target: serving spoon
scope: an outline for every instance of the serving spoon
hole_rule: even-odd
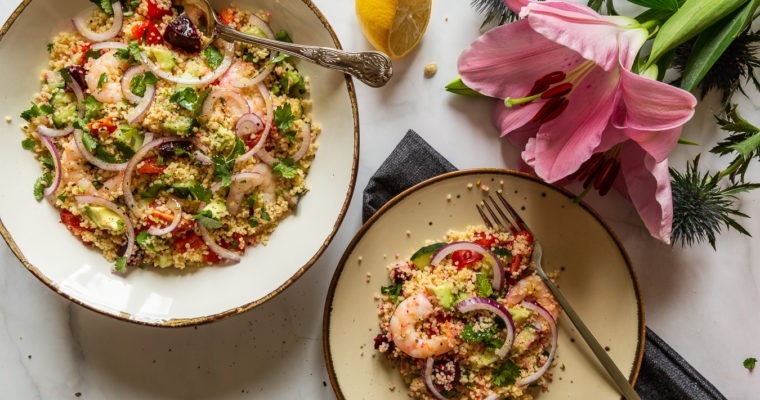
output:
[[[382,87],[392,78],[392,63],[389,57],[379,51],[359,52],[349,52],[332,48],[288,43],[256,36],[245,34],[221,23],[208,0],[185,0],[185,4],[194,5],[205,13],[204,23],[198,23],[198,28],[204,35],[213,39],[217,37],[230,42],[237,41],[260,46],[279,51],[286,54],[301,58],[321,66],[350,74],[371,87]]]

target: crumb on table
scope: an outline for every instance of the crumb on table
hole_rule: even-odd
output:
[[[427,78],[432,78],[437,72],[437,64],[435,63],[428,63],[424,68],[424,76]]]

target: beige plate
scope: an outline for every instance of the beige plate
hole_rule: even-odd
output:
[[[449,229],[462,230],[468,225],[483,224],[474,206],[485,196],[478,186],[479,181],[494,190],[502,190],[540,239],[544,248],[544,265],[547,270],[562,269],[559,286],[604,347],[609,346],[610,355],[632,383],[636,381],[644,346],[644,313],[637,281],[629,260],[619,241],[595,212],[582,203],[574,203],[572,194],[523,174],[498,169],[480,169],[449,173],[419,184],[391,200],[366,223],[348,246],[333,277],[326,301],[323,326],[324,353],[332,386],[340,399],[407,399],[407,391],[397,371],[373,349],[373,338],[379,332],[374,294],[389,281],[386,266],[397,256],[407,258],[428,240],[439,240]],[[540,395],[539,399],[620,399],[618,393],[569,321],[563,315],[560,319],[558,362],[565,369],[555,368],[555,379],[548,392]]]
[[[271,237],[268,245],[249,248],[241,263],[233,266],[189,269],[182,272],[150,269],[135,269],[124,275],[110,273],[113,267],[100,254],[85,247],[59,222],[58,213],[47,203],[33,201],[32,186],[42,172],[30,152],[21,149],[20,113],[30,107],[30,100],[40,87],[40,73],[47,63],[46,45],[57,32],[72,29],[70,20],[76,13],[94,5],[86,0],[25,0],[0,31],[0,58],[5,78],[0,80],[0,117],[13,116],[13,123],[0,122],[0,232],[14,253],[33,274],[58,293],[79,304],[104,314],[132,322],[161,326],[177,326],[204,323],[248,310],[280,293],[309,268],[330,242],[343,218],[354,187],[358,158],[359,135],[357,106],[352,81],[344,75],[305,62],[298,64],[311,81],[314,120],[323,127],[317,142],[320,147],[307,178],[310,191],[299,203],[296,214],[285,219]],[[265,9],[273,12],[273,30],[287,29],[295,40],[312,45],[341,47],[337,37],[325,18],[309,0],[239,0],[234,2],[239,8],[252,10]],[[218,10],[230,2],[226,0],[212,2]]]

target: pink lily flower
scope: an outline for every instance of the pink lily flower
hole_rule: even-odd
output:
[[[595,154],[619,147],[614,153],[618,168],[605,173],[614,175],[605,182],[610,187],[621,168],[632,201],[651,233],[661,240],[668,241],[672,216],[672,203],[667,172],[667,157],[676,145],[682,125],[692,117],[697,99],[688,92],[631,72],[631,68],[641,47],[648,38],[648,31],[631,18],[601,16],[586,6],[558,1],[530,2],[521,9],[521,21],[495,28],[483,35],[461,54],[458,67],[464,83],[478,92],[505,100],[497,109],[496,120],[503,134],[519,147],[527,147],[522,157],[547,182],[555,182],[571,176]],[[644,167],[639,173],[648,173],[650,179],[634,178],[633,164]]]

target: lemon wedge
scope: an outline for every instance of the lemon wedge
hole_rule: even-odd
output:
[[[356,11],[363,34],[375,48],[387,54],[393,59],[399,59],[411,52],[419,43],[428,25],[433,0],[356,0]]]

